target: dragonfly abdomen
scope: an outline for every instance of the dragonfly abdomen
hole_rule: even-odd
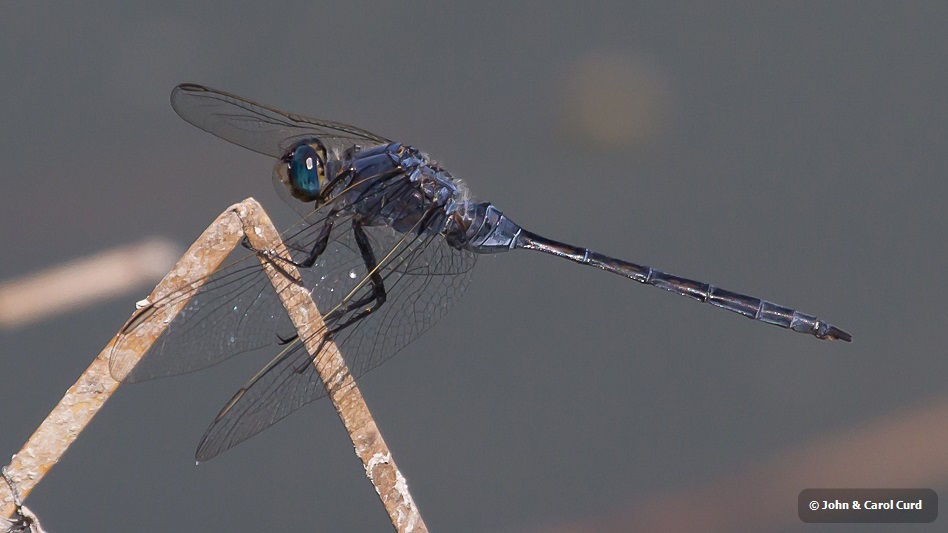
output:
[[[752,319],[794,331],[809,334],[821,339],[852,341],[850,334],[816,317],[761,299],[720,288],[713,285],[666,273],[651,267],[614,258],[583,248],[549,239],[522,229],[516,238],[515,247],[540,251],[592,266],[702,302],[739,314]]]

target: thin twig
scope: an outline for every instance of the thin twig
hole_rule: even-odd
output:
[[[374,485],[393,524],[399,532],[427,532],[426,527],[409,492],[404,478],[399,471],[337,347],[329,342],[315,361],[316,368],[365,468],[366,475]],[[58,460],[119,384],[109,373],[109,356],[115,343],[114,339],[104,349],[10,463],[7,473],[16,484],[23,500]],[[201,236],[149,297],[149,301],[154,302],[184,287],[195,288],[218,267],[245,234],[255,250],[266,250],[288,259],[289,255],[270,219],[257,202],[250,198],[226,210]],[[299,274],[291,264],[282,262],[279,270],[261,256],[262,263],[308,350],[314,354],[320,339],[316,333],[324,329],[322,318],[307,290],[286,278],[285,273],[299,281]],[[135,336],[122,343],[138,357],[123,352],[120,360],[134,362],[144,354],[187,301],[182,299],[178,304],[162,311],[135,328]],[[17,510],[9,490],[0,485],[0,517],[10,517]],[[129,364],[125,369],[112,369],[125,376],[133,365]]]

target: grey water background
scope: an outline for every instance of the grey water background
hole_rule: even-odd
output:
[[[656,497],[699,487],[882,417],[894,417],[943,402],[948,392],[945,268],[948,126],[948,9],[944,3],[841,2],[780,4],[485,2],[465,4],[275,3],[7,3],[0,7],[0,280],[156,233],[189,243],[228,205],[253,195],[284,225],[295,215],[271,189],[271,160],[213,138],[178,119],[167,101],[172,86],[185,81],[207,84],[293,112],[344,121],[423,149],[531,231],[818,314],[855,335],[853,344],[826,343],[754,322],[575,264],[528,252],[481,258],[466,296],[439,324],[359,384],[432,531],[539,531],[641,509]],[[122,387],[27,501],[50,531],[385,531],[391,527],[330,404],[322,400],[209,463],[193,466],[193,451],[208,422],[263,359],[258,354],[188,376]],[[12,454],[126,319],[140,294],[0,335],[0,453]],[[844,526],[804,525],[795,520],[796,499],[768,531],[852,531]],[[877,525],[859,531],[902,531],[898,525]],[[945,518],[913,531],[941,531]],[[948,495],[948,474],[933,489]]]

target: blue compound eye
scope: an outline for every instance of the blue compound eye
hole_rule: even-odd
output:
[[[303,144],[294,149],[285,159],[289,181],[295,197],[305,200],[312,200],[318,197],[320,189],[321,178],[324,179],[323,162],[315,148],[308,144]]]

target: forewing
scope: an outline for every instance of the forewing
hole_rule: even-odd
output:
[[[161,315],[163,310],[187,300],[182,309],[170,321],[166,329],[136,365],[133,360],[138,354],[129,346],[137,334],[133,327],[119,337],[112,351],[110,361],[113,377],[128,382],[137,382],[196,371],[218,363],[239,353],[268,346],[275,346],[295,335],[295,330],[257,255],[238,249],[234,255],[244,253],[242,258],[215,272],[199,287],[185,287],[151,304],[147,311],[154,315]],[[352,215],[333,214],[329,205],[284,232],[283,236],[295,261],[302,261],[312,249],[330,216],[340,228],[332,233],[326,251],[312,269],[300,269],[303,280],[321,310],[328,310],[341,298],[340,293],[355,286],[357,281],[348,273],[363,263],[346,230]]]
[[[127,382],[138,382],[196,371],[218,363],[236,354],[276,343],[281,335],[291,336],[294,330],[285,310],[281,306],[257,258],[251,255],[216,272],[197,289],[185,288],[151,304],[145,311],[153,315],[167,314],[166,309],[187,301],[178,313],[171,318],[165,330],[136,364],[137,352],[133,348],[140,324],[128,330],[118,338],[110,356],[110,368],[115,379]]]
[[[362,129],[344,124],[285,112],[226,92],[194,84],[181,84],[172,91],[170,103],[179,116],[188,122],[218,137],[256,152],[278,158],[297,142],[304,139],[317,138],[338,157],[341,152],[356,144],[366,147],[389,143],[387,139]]]

